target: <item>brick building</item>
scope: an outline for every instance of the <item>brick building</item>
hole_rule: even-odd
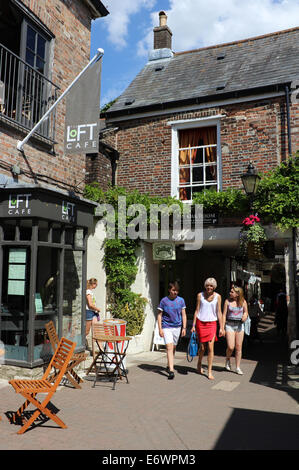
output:
[[[86,168],[86,158],[84,154],[64,154],[65,99],[61,101],[49,117],[36,131],[20,152],[16,144],[23,139],[90,60],[91,21],[106,16],[108,12],[100,0],[7,0],[0,5],[0,164],[0,256],[1,262],[0,289],[0,339],[5,349],[5,362],[13,376],[16,372],[14,367],[24,367],[38,372],[43,362],[44,324],[49,320],[54,320],[60,335],[72,334],[80,350],[85,346],[84,322],[87,251],[87,232],[93,221],[94,204],[82,198]]]
[[[153,195],[172,196],[191,203],[194,193],[213,187],[218,191],[234,188],[242,188],[241,174],[245,173],[250,160],[259,172],[263,173],[273,168],[299,148],[299,105],[292,99],[298,75],[299,28],[294,28],[244,40],[176,53],[171,48],[172,33],[166,23],[166,14],[160,12],[160,26],[154,29],[154,49],[150,52],[148,62],[124,92],[105,113],[106,125],[101,139],[105,143],[105,132],[109,133],[109,145],[118,151],[116,184]],[[272,225],[267,227],[268,238],[274,243],[274,252],[263,262],[250,262],[246,267],[238,265],[236,255],[241,221],[218,220],[218,225],[205,226],[203,248],[197,251],[186,251],[176,244],[176,261],[155,263],[152,259],[150,239],[143,244],[143,270],[139,275],[152,287],[147,289],[137,280],[136,288],[151,299],[151,306],[147,316],[148,330],[145,348],[149,348],[158,300],[164,293],[167,279],[175,277],[181,280],[181,292],[187,303],[189,318],[193,316],[196,296],[206,277],[212,276],[217,279],[220,293],[226,298],[230,282],[238,277],[247,290],[248,297],[255,293],[264,298],[269,297],[273,303],[278,286],[270,279],[273,267],[281,263],[287,272],[287,287],[291,296],[290,323],[294,322],[294,295],[292,291],[292,266],[286,254],[291,251],[292,237],[290,233],[278,233]],[[99,166],[102,158],[100,154],[93,161],[94,171]]]

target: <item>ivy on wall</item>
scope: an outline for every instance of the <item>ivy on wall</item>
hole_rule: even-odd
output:
[[[254,209],[268,221],[274,224],[283,231],[287,229],[299,227],[299,150],[296,155],[292,156],[273,170],[263,176],[259,184],[257,194],[254,200]]]

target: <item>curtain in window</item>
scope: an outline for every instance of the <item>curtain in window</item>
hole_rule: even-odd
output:
[[[202,129],[202,133],[203,145],[210,145],[215,144],[217,143],[216,138],[216,127],[208,127]],[[211,163],[216,161],[216,154],[215,147],[210,147],[205,149],[206,162]],[[216,178],[216,167],[214,166],[210,166],[209,168],[212,176],[215,180]]]
[[[190,150],[190,148],[200,145],[209,145],[216,144],[216,127],[206,127],[204,128],[200,128],[181,130],[179,133],[179,147],[186,150],[179,150],[179,166],[190,164],[190,157],[192,165],[195,162],[198,149],[194,149]],[[190,168],[183,168],[179,170],[179,184],[190,183]],[[207,148],[205,151],[207,162],[215,162],[216,155],[213,148]],[[188,198],[186,188],[180,188],[179,194],[180,200],[187,200]],[[214,178],[216,177],[216,167],[211,167],[211,172]]]

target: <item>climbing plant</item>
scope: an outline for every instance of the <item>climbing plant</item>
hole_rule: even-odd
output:
[[[274,169],[263,176],[259,184],[253,207],[265,220],[271,222],[283,231],[290,228],[295,228],[299,226],[299,150],[295,155],[289,158]]]
[[[216,212],[220,215],[226,215],[233,216],[247,212],[249,209],[249,202],[247,197],[245,193],[238,189],[232,188],[223,191],[218,192],[214,189],[209,189],[195,194],[193,200],[193,204],[202,204],[205,212]]]

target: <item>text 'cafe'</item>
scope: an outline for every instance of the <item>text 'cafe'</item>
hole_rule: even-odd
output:
[[[9,185],[1,190],[0,197],[0,335],[1,346],[4,350],[4,364],[30,368],[42,366],[44,362],[45,342],[45,324],[50,320],[54,321],[59,336],[71,337],[77,344],[77,351],[84,350],[85,342],[84,322],[86,278],[88,228],[92,226],[95,204],[89,201],[52,190],[33,185],[23,186]]]

